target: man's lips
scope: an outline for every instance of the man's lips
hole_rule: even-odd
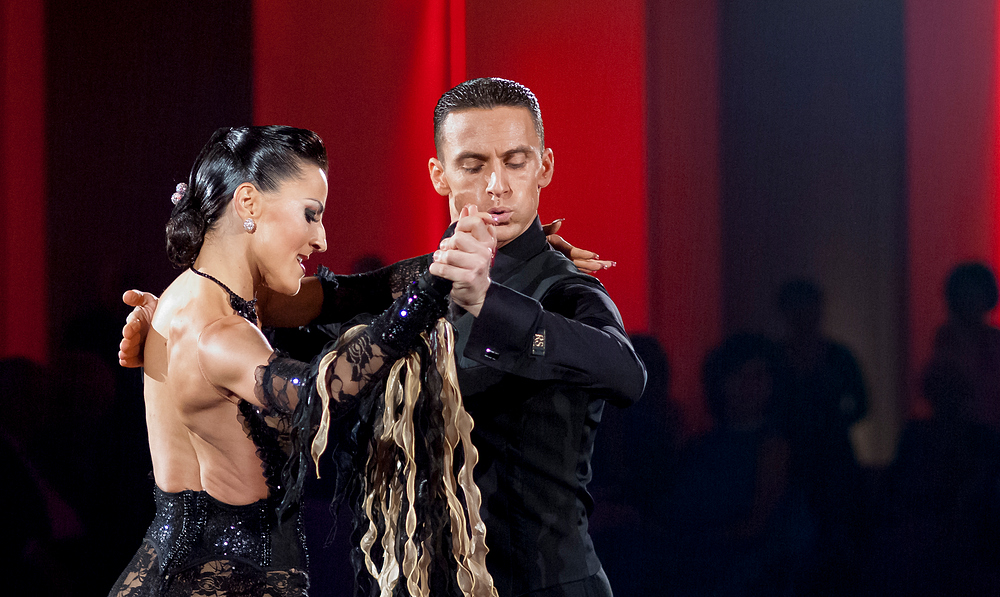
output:
[[[507,224],[511,218],[513,213],[509,208],[495,207],[488,210],[488,211],[496,224],[499,225]]]

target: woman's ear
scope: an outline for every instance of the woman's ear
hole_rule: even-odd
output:
[[[257,218],[260,214],[262,206],[262,199],[259,192],[253,184],[249,182],[244,182],[235,189],[233,197],[233,203],[236,210],[236,213],[241,220],[248,218]]]

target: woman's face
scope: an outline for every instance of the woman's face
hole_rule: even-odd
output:
[[[323,252],[327,249],[325,229],[322,222],[328,190],[326,175],[319,166],[310,164],[303,167],[301,176],[287,180],[275,191],[263,194],[264,199],[254,235],[258,257],[258,265],[263,283],[276,292],[288,295],[296,295],[306,271],[304,263],[313,252]]]

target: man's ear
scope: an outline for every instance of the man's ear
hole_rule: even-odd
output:
[[[538,188],[544,188],[551,182],[554,165],[554,155],[551,148],[547,148],[542,152],[541,169],[542,170],[538,179]]]
[[[429,159],[428,166],[430,179],[434,188],[439,195],[446,196],[450,195],[450,187],[446,179],[444,171],[444,166],[437,158],[433,157]]]
[[[260,214],[262,206],[262,199],[259,192],[253,184],[249,182],[244,182],[235,189],[233,197],[233,202],[236,212],[240,219],[253,218],[257,218]]]

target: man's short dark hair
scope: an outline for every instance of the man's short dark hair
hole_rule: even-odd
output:
[[[443,122],[450,113],[470,109],[492,109],[505,106],[526,108],[530,114],[533,124],[540,141],[540,148],[544,150],[544,129],[537,99],[530,89],[516,82],[500,78],[479,78],[464,82],[444,93],[439,100],[434,111],[434,134],[436,150],[440,159],[443,141],[442,134]]]

